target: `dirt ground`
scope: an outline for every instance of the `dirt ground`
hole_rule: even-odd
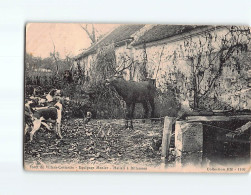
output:
[[[84,124],[84,119],[71,119],[62,121],[61,129],[63,138],[61,139],[57,138],[54,132],[42,129],[36,133],[32,142],[28,142],[28,134],[25,138],[24,143],[24,162],[31,163],[35,161],[52,164],[61,163],[69,163],[88,164],[99,163],[119,165],[122,164],[143,164],[146,166],[159,166],[161,161],[160,146],[163,126],[163,122],[159,121],[155,122],[147,121],[144,123],[140,120],[134,120],[134,130],[124,129],[124,120],[120,119],[121,120],[91,120],[88,124]]]

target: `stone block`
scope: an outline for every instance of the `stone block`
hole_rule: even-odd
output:
[[[175,127],[175,144],[177,163],[181,166],[187,165],[188,164],[201,165],[202,161],[203,141],[203,127],[202,123],[198,122],[188,123],[184,121],[177,121]]]

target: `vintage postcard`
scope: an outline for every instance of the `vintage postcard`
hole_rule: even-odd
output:
[[[26,27],[25,46],[24,79],[24,134],[23,141],[24,169],[31,171],[86,171],[129,172],[194,172],[217,173],[245,173],[250,171],[251,90],[251,36],[250,27],[246,26],[171,25],[147,24],[96,24],[74,23],[28,23]]]

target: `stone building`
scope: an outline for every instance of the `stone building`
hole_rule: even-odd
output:
[[[115,53],[116,71],[124,69],[123,74],[125,79],[137,81],[144,80],[148,78],[155,79],[157,88],[163,93],[166,93],[170,87],[176,91],[178,95],[178,99],[182,101],[188,100],[191,107],[200,107],[208,109],[229,109],[234,108],[238,110],[251,109],[250,94],[250,76],[249,72],[251,68],[250,61],[251,57],[250,48],[250,31],[245,27],[207,26],[185,25],[147,25],[123,25],[115,29],[94,45],[75,58],[75,67],[78,64],[83,68],[86,76],[91,78],[91,72],[97,56],[97,49],[113,44]]]

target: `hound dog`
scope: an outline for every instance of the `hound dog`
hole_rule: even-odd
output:
[[[46,98],[48,102],[52,102],[56,96],[61,96],[61,90],[56,89],[52,89],[46,96]]]
[[[33,104],[33,101],[30,100],[25,103],[24,114],[25,130],[25,136],[26,134],[29,130],[30,130],[33,123],[32,118],[32,113],[30,105]]]
[[[34,95],[35,96],[30,96],[29,99],[35,102],[32,103],[36,106],[51,106],[55,105],[53,104],[58,97],[61,96],[61,90],[56,89],[52,89],[48,94],[41,97],[38,97]]]
[[[34,97],[35,96],[39,96],[43,95],[43,91],[44,91],[42,87],[40,86],[36,86],[38,87],[34,87],[33,92]]]
[[[88,111],[84,120],[85,125],[86,124],[90,121],[92,117],[92,113],[89,111]]]
[[[31,113],[32,123],[32,129],[30,133],[30,141],[34,140],[33,139],[34,134],[40,129],[41,125],[45,126],[48,130],[51,130],[48,124],[47,125],[48,122],[53,123],[55,123],[56,126],[55,129],[56,134],[61,138],[62,138],[60,127],[61,126],[62,112],[63,107],[61,103],[58,101],[54,106],[50,107],[45,107],[35,108],[33,109],[29,107]],[[26,134],[28,130],[26,127],[25,130],[25,134]]]

